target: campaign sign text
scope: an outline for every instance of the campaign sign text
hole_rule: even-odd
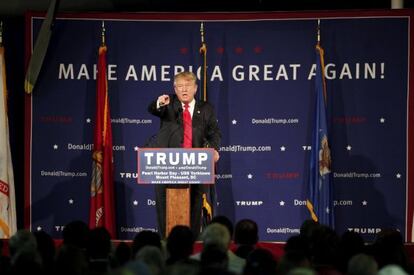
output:
[[[214,157],[213,159],[214,149],[198,148],[185,149],[181,148],[144,148],[138,150],[138,183],[161,184],[214,184]]]

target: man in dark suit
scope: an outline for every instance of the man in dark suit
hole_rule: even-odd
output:
[[[160,118],[160,129],[156,137],[153,147],[166,148],[197,148],[210,147],[215,149],[214,154],[214,160],[219,161],[218,147],[221,139],[221,135],[213,108],[208,102],[196,101],[194,97],[197,91],[196,77],[194,73],[190,72],[181,72],[174,76],[174,85],[175,95],[161,95],[154,101],[150,105],[148,109],[150,113]],[[196,237],[200,233],[201,223],[202,199],[202,195],[208,187],[203,185],[190,185],[190,192],[191,207],[190,212],[190,226]],[[164,238],[166,227],[165,221],[166,213],[166,199],[165,190],[167,186],[163,185],[156,185],[156,204],[159,232]]]

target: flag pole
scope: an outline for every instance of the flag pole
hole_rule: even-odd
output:
[[[105,30],[106,32],[105,27],[105,23],[106,22],[102,21],[102,27],[101,38],[102,46],[106,45],[105,44]]]
[[[3,46],[3,21],[0,21],[0,47]]]
[[[320,45],[320,19],[318,19],[317,28],[317,45]]]
[[[27,94],[31,94],[34,88],[45,58],[50,41],[57,11],[59,6],[60,0],[51,0],[49,6],[46,16],[42,24],[33,49],[26,72],[24,84],[25,91]]]
[[[317,41],[316,50],[320,52],[321,63],[322,75],[323,80],[322,85],[323,83],[323,88],[324,102],[326,106],[327,104],[327,95],[325,79],[325,72],[324,51],[320,44],[321,40],[321,36],[320,32],[321,28],[320,23],[320,19],[318,19],[317,24]]]
[[[200,31],[201,41],[200,54],[204,55],[203,56],[203,69],[202,67],[203,73],[203,84],[202,82],[203,88],[203,100],[206,101],[207,101],[207,61],[206,57],[207,53],[207,48],[204,37],[204,25],[202,21],[200,24]]]

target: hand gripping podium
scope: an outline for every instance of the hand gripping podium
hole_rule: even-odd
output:
[[[166,215],[166,237],[167,237],[172,228],[176,225],[185,225],[190,226],[191,222],[190,217],[191,208],[190,197],[190,184],[214,184],[215,180],[214,169],[214,149],[208,148],[140,148],[138,151],[138,184],[161,184],[166,186],[166,207],[165,211]]]

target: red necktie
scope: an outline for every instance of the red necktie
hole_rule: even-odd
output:
[[[183,144],[183,148],[192,148],[192,120],[191,115],[189,111],[189,105],[186,103],[184,106],[183,119],[184,137]]]

